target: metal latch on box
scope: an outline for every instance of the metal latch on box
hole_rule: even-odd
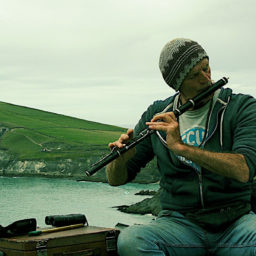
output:
[[[35,255],[40,256],[47,256],[47,244],[48,240],[41,240],[37,242],[36,246],[36,250],[37,254]]]
[[[109,231],[106,236],[106,251],[109,252],[117,251],[117,238],[119,234],[119,231],[117,230],[111,230],[113,231]]]

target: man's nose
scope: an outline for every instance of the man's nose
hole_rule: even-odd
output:
[[[203,83],[211,81],[210,74],[211,73],[201,70],[200,75],[200,82]]]

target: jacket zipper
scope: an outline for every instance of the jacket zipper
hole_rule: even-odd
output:
[[[218,126],[219,120],[218,122],[218,118],[217,117],[217,121],[215,126],[210,136],[206,138],[206,139],[203,144],[204,146],[208,140],[212,137],[216,130]],[[226,105],[221,107],[218,112],[217,115],[218,117],[219,115],[223,110],[225,112],[228,102],[227,103]],[[210,122],[209,123],[207,129],[208,130],[209,130]],[[209,119],[211,119],[211,114],[210,117]],[[223,119],[220,121],[223,122]],[[220,124],[221,126],[223,125],[221,124]]]
[[[203,192],[203,186],[202,171],[200,172],[198,172],[199,184],[199,189],[201,205],[203,209],[205,208]],[[209,137],[204,141],[203,145],[205,145],[206,142],[212,137],[216,130],[218,126],[218,118],[217,121],[213,131]],[[228,99],[228,102],[221,108],[219,110],[217,114],[217,116],[219,115],[222,110],[224,112],[229,101]],[[209,130],[209,126],[210,124],[209,122],[207,129],[208,130]],[[211,117],[211,112],[209,120]],[[222,122],[223,122],[223,120],[219,121]]]
[[[202,173],[202,169],[200,172],[196,172],[198,173],[199,185],[200,200],[202,209],[204,209],[205,208],[203,192],[203,184]],[[217,121],[213,131],[211,135],[209,136],[211,137],[206,138],[204,142],[203,143],[204,146],[206,142],[212,137],[216,130],[218,126],[218,118]],[[226,107],[224,106],[218,111],[217,115],[219,115],[219,113]],[[209,131],[209,127],[210,123],[209,122],[207,129],[207,131]],[[212,113],[211,111],[209,119],[211,118]]]
[[[202,177],[202,173],[200,172],[198,172],[199,184],[199,189],[200,197],[201,205],[204,210],[205,207],[204,203],[203,190],[203,186]]]

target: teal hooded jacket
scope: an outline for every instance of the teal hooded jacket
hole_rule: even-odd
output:
[[[222,88],[218,98],[211,112],[209,119],[206,136],[203,146],[204,149],[215,152],[226,152],[243,154],[249,167],[250,173],[249,181],[246,184],[233,179],[222,176],[202,168],[200,173],[180,161],[175,154],[164,145],[161,138],[165,138],[164,132],[155,133],[141,142],[136,147],[136,154],[128,163],[128,181],[133,180],[141,168],[145,167],[147,163],[156,157],[157,161],[157,165],[161,176],[160,180],[161,194],[160,198],[162,210],[173,210],[185,213],[193,212],[202,209],[216,208],[219,209],[239,203],[249,204],[251,199],[251,191],[252,183],[256,168],[256,101],[252,96],[240,94],[234,94],[230,88]],[[144,113],[136,126],[134,130],[136,136],[143,130],[147,128],[145,122],[150,121],[155,114],[162,112],[172,111],[175,95],[163,100],[155,101]]]

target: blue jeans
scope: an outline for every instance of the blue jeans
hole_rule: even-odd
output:
[[[120,256],[194,256],[204,256],[208,255],[223,256],[256,256],[256,214],[252,212],[243,216],[239,219],[223,232],[215,233],[208,232],[197,225],[191,222],[178,212],[173,212],[164,210],[160,212],[158,218],[149,224],[145,225],[135,225],[122,230],[118,239],[118,252]]]

